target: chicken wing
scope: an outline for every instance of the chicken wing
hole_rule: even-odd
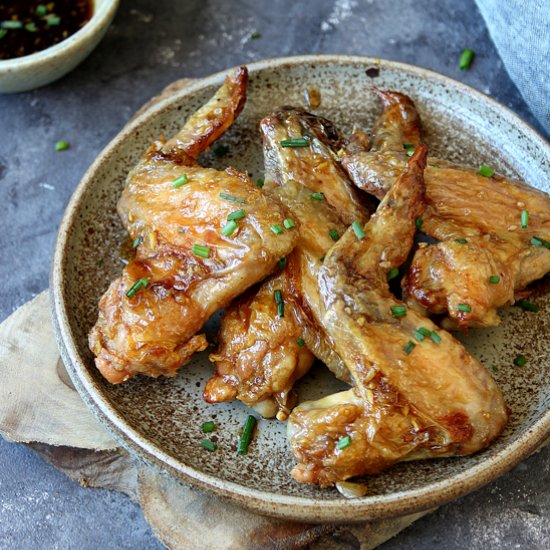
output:
[[[242,110],[246,96],[247,72],[243,66],[231,76],[209,102],[189,119],[181,131],[166,143],[158,142],[152,145],[129,175],[118,205],[118,212],[137,248],[136,256],[110,286],[100,301],[98,319],[89,336],[90,347],[96,356],[96,366],[110,383],[124,382],[137,374],[173,376],[194,352],[204,350],[207,345],[204,335],[197,335],[203,324],[215,311],[228,305],[231,300],[272,272],[280,258],[292,250],[297,237],[292,231],[276,236],[270,228],[288,216],[283,206],[258,190],[245,175],[231,169],[220,171],[199,166],[195,161],[199,154],[227,129]]]
[[[299,234],[298,244],[290,256],[283,261],[283,268],[256,291],[239,300],[225,311],[220,328],[218,349],[211,357],[217,372],[206,385],[204,396],[208,402],[228,401],[236,398],[255,408],[263,415],[285,419],[294,404],[292,386],[310,368],[316,355],[342,376],[349,377],[328,337],[319,326],[315,316],[321,307],[316,275],[326,252],[345,230],[346,225],[355,220],[365,222],[369,212],[362,204],[357,192],[345,177],[334,157],[334,149],[341,147],[341,137],[333,125],[326,120],[298,110],[287,108],[264,119],[261,124],[264,145],[266,172],[264,191],[282,202],[288,209],[296,228],[287,230]],[[285,140],[305,137],[307,141],[303,147],[284,147]],[[274,296],[276,290],[281,291],[284,302],[284,316],[280,316]]]
[[[447,314],[452,321],[446,324],[450,327],[484,327],[500,324],[497,309],[513,303],[516,295],[530,283],[550,272],[550,249],[544,245],[550,238],[550,196],[524,184],[496,175],[485,177],[475,170],[430,157],[425,172],[427,210],[423,216],[422,231],[441,242],[434,245],[421,247],[416,253],[411,267],[402,285],[408,305],[437,314]],[[372,149],[368,149],[362,133],[352,137],[342,159],[342,164],[356,185],[381,199],[386,194],[405,165],[407,156],[421,142],[420,121],[413,102],[408,97],[396,92],[376,91],[382,100],[384,111],[378,122]]]
[[[329,253],[318,275],[325,310],[321,322],[353,377],[355,388],[314,402],[307,402],[296,407],[289,418],[288,429],[292,450],[299,464],[291,472],[298,481],[328,485],[360,475],[377,473],[399,461],[433,457],[470,454],[485,447],[500,434],[507,420],[506,406],[501,393],[488,373],[452,336],[415,311],[408,308],[390,293],[387,281],[388,271],[400,265],[406,259],[413,242],[416,218],[422,214],[424,203],[423,170],[427,152],[425,146],[419,145],[406,170],[387,194],[363,232],[351,227]]]

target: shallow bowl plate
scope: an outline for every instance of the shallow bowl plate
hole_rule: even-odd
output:
[[[205,353],[198,355],[172,379],[134,379],[120,386],[108,385],[95,368],[87,344],[87,333],[96,319],[98,299],[123,267],[118,253],[125,234],[114,209],[127,173],[150,143],[164,132],[169,136],[216,90],[227,73],[220,73],[195,82],[144,113],[114,139],[91,166],[75,192],[62,221],[55,250],[51,284],[54,321],[62,356],[74,383],[87,405],[123,446],[138,457],[181,480],[215,492],[259,512],[290,519],[313,521],[355,521],[400,515],[437,506],[486,484],[532,453],[550,434],[548,340],[550,332],[550,299],[543,282],[534,291],[542,312],[534,315],[513,307],[503,312],[503,324],[497,328],[473,331],[464,341],[471,352],[489,367],[494,364],[495,376],[511,409],[511,419],[503,435],[488,449],[471,457],[404,463],[368,479],[368,497],[347,500],[335,490],[297,484],[288,474],[293,465],[283,423],[262,419],[247,456],[236,455],[238,432],[250,410],[239,403],[208,405],[201,400],[202,388],[213,371]],[[550,179],[550,149],[547,143],[513,113],[475,90],[431,71],[403,64],[360,57],[330,56],[308,56],[264,61],[250,65],[249,99],[241,117],[221,142],[229,146],[229,154],[218,160],[208,153],[200,162],[222,168],[228,164],[251,173],[254,179],[262,174],[261,141],[257,130],[260,119],[279,105],[302,105],[306,86],[316,85],[323,100],[317,112],[335,121],[345,132],[356,126],[370,129],[379,106],[368,86],[400,90],[412,96],[418,106],[432,154],[462,162],[490,165],[511,176],[516,176],[547,192]],[[298,386],[300,400],[320,397],[341,387],[320,364]],[[218,450],[212,454],[200,446],[202,422],[212,419],[216,421]],[[513,358],[521,352],[529,358],[526,367],[514,367]],[[216,317],[205,327],[210,338],[216,333]]]

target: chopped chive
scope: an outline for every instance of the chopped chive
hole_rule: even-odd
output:
[[[305,147],[309,146],[309,139],[306,137],[300,137],[302,138],[298,138],[282,140],[280,142],[281,147]]]
[[[126,292],[126,297],[131,298],[138,292],[149,285],[149,279],[147,278],[141,278],[132,285],[130,289]]]
[[[25,30],[27,30],[29,32],[36,32],[39,30],[34,22],[30,22],[26,24],[25,25]]]
[[[212,421],[207,421],[202,424],[201,429],[203,433],[210,433],[216,430],[216,424]]]
[[[255,40],[261,38],[261,36],[262,36],[260,32],[255,32],[251,34],[250,37],[251,40]]]
[[[283,233],[284,232],[284,228],[279,224],[275,224],[270,227],[270,228],[272,232],[276,235],[279,235]]]
[[[210,248],[207,246],[200,245],[195,243],[192,247],[192,253],[197,256],[204,258],[209,258],[210,254]]]
[[[441,342],[441,337],[434,331],[433,330],[430,334],[430,338],[437,344],[439,345]]]
[[[300,347],[304,347],[305,343],[305,342],[302,338],[298,338],[297,341],[298,346]]]
[[[414,147],[414,144],[410,143],[404,143],[403,146],[404,149],[409,149]]]
[[[242,209],[232,212],[227,216],[227,220],[229,221],[233,220],[236,221],[241,219],[245,217],[245,211]]]
[[[420,327],[418,330],[422,335],[427,336],[431,336],[432,333],[433,332],[428,329],[424,327]]]
[[[249,445],[252,437],[254,428],[256,424],[256,419],[253,415],[249,415],[244,425],[242,433],[240,437],[237,453],[240,455],[244,455],[247,454]]]
[[[335,229],[330,229],[328,232],[328,233],[332,240],[336,242],[337,241],[339,240],[339,235],[337,230]]]
[[[229,147],[224,145],[219,144],[219,145],[214,146],[212,149],[213,152],[216,157],[221,157],[227,154],[229,150]]]
[[[132,248],[135,249],[143,242],[143,238],[144,237],[140,236],[133,241]]]
[[[420,330],[416,330],[413,334],[413,335],[416,340],[421,342],[422,341],[426,338],[425,337]]]
[[[284,257],[279,260],[279,266],[281,270],[285,269],[285,268],[287,264],[287,259],[288,258]]]
[[[494,173],[494,169],[491,168],[484,165],[480,165],[478,172],[478,174],[484,177],[491,177]]]
[[[395,278],[399,275],[399,269],[396,267],[395,267],[391,269],[390,270],[387,275],[387,280],[389,281]]]
[[[351,444],[351,436],[347,435],[340,438],[337,443],[336,446],[339,450],[344,449],[350,446]]]
[[[415,151],[415,149],[413,148],[411,148],[406,151],[407,156],[412,157],[414,155]]]
[[[291,229],[295,227],[295,223],[292,219],[288,218],[286,218],[283,222],[284,227],[287,229]]]
[[[256,187],[261,188],[263,188],[264,184],[265,183],[263,178],[258,178],[256,181]]]
[[[421,217],[417,217],[415,220],[415,226],[419,231],[422,227],[424,222],[422,218]]]
[[[413,343],[415,342],[410,341],[404,346],[403,350],[407,355],[411,353],[412,351],[416,346],[417,345]]]
[[[61,140],[55,143],[55,150],[59,152],[69,149],[70,145],[66,140]]]
[[[231,236],[238,226],[236,221],[235,220],[231,220],[223,227],[222,232],[222,234],[227,237]]]
[[[8,31],[5,29],[0,28],[0,39],[1,39],[6,35]]]
[[[3,21],[0,25],[3,29],[15,30],[23,27],[23,23],[20,21],[10,20],[6,20],[8,21]]]
[[[281,291],[282,290],[278,289],[274,291],[274,296],[278,311],[278,316],[280,317],[284,317],[284,303]]]
[[[319,192],[315,192],[310,195],[311,198],[317,200],[324,200],[325,197],[323,193]]]
[[[43,4],[39,4],[36,8],[35,11],[36,15],[40,17],[46,15],[47,11],[47,7],[44,5]]]
[[[471,307],[470,305],[461,303],[462,304],[458,304],[457,309],[462,312],[469,312],[471,311]]]
[[[527,359],[526,358],[524,355],[520,354],[515,357],[513,361],[514,365],[521,367],[522,367],[527,363]]]
[[[215,451],[217,448],[217,444],[208,439],[205,439],[201,440],[200,445],[205,449],[211,452]]]
[[[535,313],[539,312],[540,308],[537,304],[531,303],[524,299],[522,299],[517,301],[514,305],[515,305],[526,311],[535,312]]]
[[[178,188],[188,183],[188,176],[184,174],[175,179],[172,183],[173,188]]]
[[[470,68],[475,54],[473,50],[469,49],[464,49],[461,53],[459,60],[459,64],[458,65],[460,70],[469,70]]]
[[[523,210],[521,213],[521,227],[523,228],[527,228],[528,226],[529,217],[529,213],[527,210]]]
[[[546,248],[550,249],[550,242],[543,239],[539,237],[533,236],[530,242],[531,245],[539,247],[542,246]]]
[[[283,316],[284,318],[284,302],[277,304],[278,316],[282,318]]]
[[[226,200],[242,204],[246,204],[246,201],[242,199],[229,195],[225,193],[219,193],[219,197]]]
[[[463,238],[457,238],[459,239],[455,239],[455,243],[456,242],[460,244],[467,244],[467,239]]]
[[[362,240],[365,236],[365,233],[362,226],[361,225],[358,221],[353,221],[352,226],[354,232],[358,240]]]
[[[500,281],[501,280],[499,276],[496,276],[494,275],[489,277],[489,283],[492,284],[498,284]]]
[[[393,318],[398,318],[406,315],[407,313],[407,307],[405,306],[391,306],[391,310]]]
[[[46,18],[46,22],[48,26],[59,26],[61,22],[61,18],[57,16],[50,16]]]

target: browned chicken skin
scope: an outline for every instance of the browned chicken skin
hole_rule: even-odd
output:
[[[425,172],[427,210],[423,216],[422,231],[442,242],[418,249],[403,285],[406,300],[410,305],[432,313],[449,315],[451,322],[446,326],[483,327],[500,324],[497,309],[513,303],[518,291],[550,271],[550,250],[543,246],[533,246],[532,239],[538,237],[546,241],[550,240],[550,196],[524,184],[496,175],[484,177],[475,170],[430,157]],[[352,138],[342,160],[343,165],[356,185],[379,198],[384,197],[405,165],[407,157],[404,145],[417,146],[421,140],[419,116],[411,99],[401,93],[377,91],[384,107],[375,132],[373,147],[369,151],[361,132]],[[528,227],[521,227],[521,211],[528,211]]]
[[[424,188],[422,176],[426,155],[425,146],[418,146],[407,170],[389,191],[376,212],[364,229],[365,235],[359,240],[351,227],[332,249],[318,275],[325,311],[321,322],[356,383],[353,389],[317,401],[300,404],[290,415],[288,428],[292,451],[299,463],[291,473],[298,481],[329,485],[360,475],[377,473],[399,461],[433,457],[470,454],[485,447],[500,434],[506,423],[507,413],[502,395],[487,371],[449,334],[415,311],[408,309],[389,292],[386,274],[405,260],[413,243],[416,219],[424,209]]]
[[[194,159],[230,126],[242,109],[246,98],[247,71],[243,66],[231,76],[209,102],[189,119],[181,131],[166,143],[155,143],[129,175],[118,206],[118,211],[132,239],[139,239],[136,257],[110,286],[100,301],[98,319],[89,336],[90,347],[96,356],[96,365],[106,379],[113,383],[123,382],[137,374],[173,376],[194,352],[204,350],[207,345],[204,335],[196,335],[204,323],[215,311],[228,305],[230,301],[273,271],[279,258],[291,252],[297,237],[292,231],[276,237],[269,227],[282,222],[287,215],[284,207],[258,190],[245,175],[230,169],[219,171],[199,166]],[[246,213],[230,236],[223,236],[222,229],[227,223],[227,215],[239,209]],[[129,292],[133,285],[142,279],[142,285],[135,293]],[[195,245],[202,246],[202,255],[192,252]]]
[[[264,145],[266,172],[264,191],[282,202],[288,209],[297,227],[289,230],[299,234],[297,247],[287,259],[285,267],[254,292],[232,304],[224,313],[220,329],[218,350],[211,356],[217,372],[206,385],[204,396],[208,402],[228,401],[236,398],[252,406],[265,416],[276,416],[284,420],[294,404],[291,391],[295,381],[309,369],[316,356],[325,361],[333,370],[347,378],[348,374],[316,319],[320,306],[320,299],[316,275],[325,254],[353,220],[366,221],[368,212],[334,159],[333,149],[340,148],[341,139],[337,131],[328,121],[304,112],[288,108],[265,118],[261,124]],[[309,139],[308,147],[282,147],[280,141],[305,136]],[[275,290],[281,290],[284,301],[284,317],[278,316],[274,295]],[[324,199],[315,198],[311,193],[323,193]]]

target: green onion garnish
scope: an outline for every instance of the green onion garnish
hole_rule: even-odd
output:
[[[323,193],[319,192],[315,192],[310,195],[311,198],[317,200],[324,200],[325,197]]]
[[[280,317],[284,317],[284,303],[281,290],[277,288],[274,292],[274,296],[278,311],[278,316]]]
[[[208,439],[205,439],[201,440],[200,445],[205,449],[211,452],[215,451],[217,448],[217,444],[213,442]]]
[[[439,345],[441,342],[441,337],[434,331],[433,330],[430,334],[431,339],[437,344]]]
[[[418,330],[416,330],[413,334],[414,338],[418,341],[423,341],[425,338],[424,334]]]
[[[70,145],[67,141],[63,140],[59,140],[61,141],[56,142],[55,146],[55,150],[59,152],[69,149]]]
[[[353,221],[352,226],[354,232],[358,240],[362,240],[365,236],[365,233],[362,226],[361,225],[358,221]]]
[[[407,313],[407,307],[405,306],[391,306],[391,310],[393,318],[398,318],[406,315]]]
[[[61,22],[61,18],[57,16],[50,16],[46,18],[46,22],[48,26],[59,26]]]
[[[209,258],[210,254],[210,248],[207,246],[200,245],[195,243],[192,247],[192,253],[197,256],[204,258]]]
[[[399,269],[396,267],[395,267],[391,269],[390,270],[387,275],[387,279],[388,281],[393,279],[397,277],[399,274]]]
[[[418,332],[419,332],[425,336],[431,336],[432,333],[433,332],[428,329],[424,327],[420,327],[418,330]]]
[[[216,424],[212,421],[207,421],[202,424],[201,429],[203,433],[210,433],[216,430]]]
[[[403,350],[407,355],[411,353],[412,351],[416,346],[412,341],[410,341],[404,346]]]
[[[231,220],[223,227],[222,232],[222,234],[227,237],[231,236],[233,232],[237,229],[238,226],[236,221],[235,220]]]
[[[132,285],[130,289],[126,292],[126,297],[131,298],[138,292],[149,285],[149,279],[147,278],[141,278]]]
[[[467,239],[463,238],[457,238],[459,239],[455,239],[455,243],[456,242],[460,244],[467,244]]]
[[[242,433],[240,437],[237,453],[240,455],[244,455],[247,454],[249,445],[252,437],[253,431],[256,423],[256,419],[253,415],[249,415],[244,425]]]
[[[283,233],[284,232],[284,228],[279,224],[275,224],[270,227],[270,228],[272,232],[276,235],[279,235]]]
[[[351,444],[351,436],[347,435],[340,438],[335,446],[339,449],[344,449],[350,446]]]
[[[535,312],[535,313],[539,312],[540,308],[538,305],[527,301],[527,300],[522,299],[517,301],[514,305],[515,305],[526,311]]]
[[[474,51],[470,49],[464,49],[461,53],[459,60],[459,64],[458,65],[460,70],[469,70],[471,66],[474,56]]]
[[[288,139],[280,141],[280,145],[283,147],[305,147],[309,146],[309,142],[308,138],[304,137],[299,138],[289,139]]]
[[[219,197],[226,200],[242,204],[246,204],[246,201],[242,199],[223,193],[219,193]]]
[[[279,260],[279,266],[281,270],[285,269],[285,268],[287,264],[287,259],[288,258],[284,257]]]
[[[3,21],[0,25],[3,29],[15,30],[23,27],[23,23],[20,21],[10,20],[6,20],[8,21]]]
[[[337,230],[335,229],[330,229],[328,232],[329,235],[332,240],[336,242],[337,241],[339,240],[339,235]]]
[[[260,32],[255,32],[251,34],[250,37],[251,40],[255,40],[261,38],[261,36],[262,36]]]
[[[242,209],[232,212],[227,216],[227,220],[229,221],[234,220],[236,221],[241,219],[245,217],[245,211]]]
[[[527,359],[526,358],[524,355],[520,354],[515,357],[513,361],[514,365],[522,367],[523,366],[527,363]]]
[[[295,227],[295,223],[292,219],[288,218],[286,218],[283,222],[283,224],[286,229],[290,229]]]
[[[0,39],[1,39],[6,35],[8,31],[5,29],[0,28]]]
[[[489,283],[492,284],[498,284],[500,281],[501,280],[499,276],[496,276],[494,275],[489,277]]]
[[[143,238],[144,237],[140,236],[133,241],[132,248],[135,249],[143,242]]]
[[[216,157],[221,157],[225,155],[229,151],[229,147],[224,145],[219,144],[221,145],[217,145],[211,149]]]
[[[184,174],[175,179],[172,183],[172,185],[174,188],[178,188],[187,183],[188,183],[188,176]]]
[[[409,149],[414,147],[414,144],[410,143],[404,143],[403,146],[404,149]]]
[[[263,178],[258,178],[256,181],[256,187],[261,188],[263,188],[264,184],[265,183]]]
[[[529,214],[527,210],[523,210],[521,213],[521,227],[523,228],[528,228]]]
[[[39,4],[36,8],[35,11],[36,15],[40,17],[46,15],[47,11],[47,7],[44,5],[43,4]]]
[[[547,241],[539,237],[533,236],[530,242],[531,245],[539,247],[542,246],[546,248],[550,249],[550,242]]]
[[[420,230],[422,227],[424,222],[422,218],[421,217],[417,217],[415,220],[415,225],[418,230]]]
[[[298,338],[297,341],[298,346],[300,347],[304,347],[305,343],[305,342],[302,338]]]
[[[409,148],[406,152],[407,156],[412,157],[415,151],[415,149],[413,148]]]
[[[462,312],[469,312],[471,311],[471,307],[470,305],[461,303],[462,304],[458,304],[457,309]]]
[[[491,168],[484,165],[480,165],[478,172],[478,174],[484,177],[490,177],[494,174],[494,169]]]
[[[25,25],[25,30],[27,30],[29,32],[36,32],[39,30],[34,22],[30,22],[26,24]]]

